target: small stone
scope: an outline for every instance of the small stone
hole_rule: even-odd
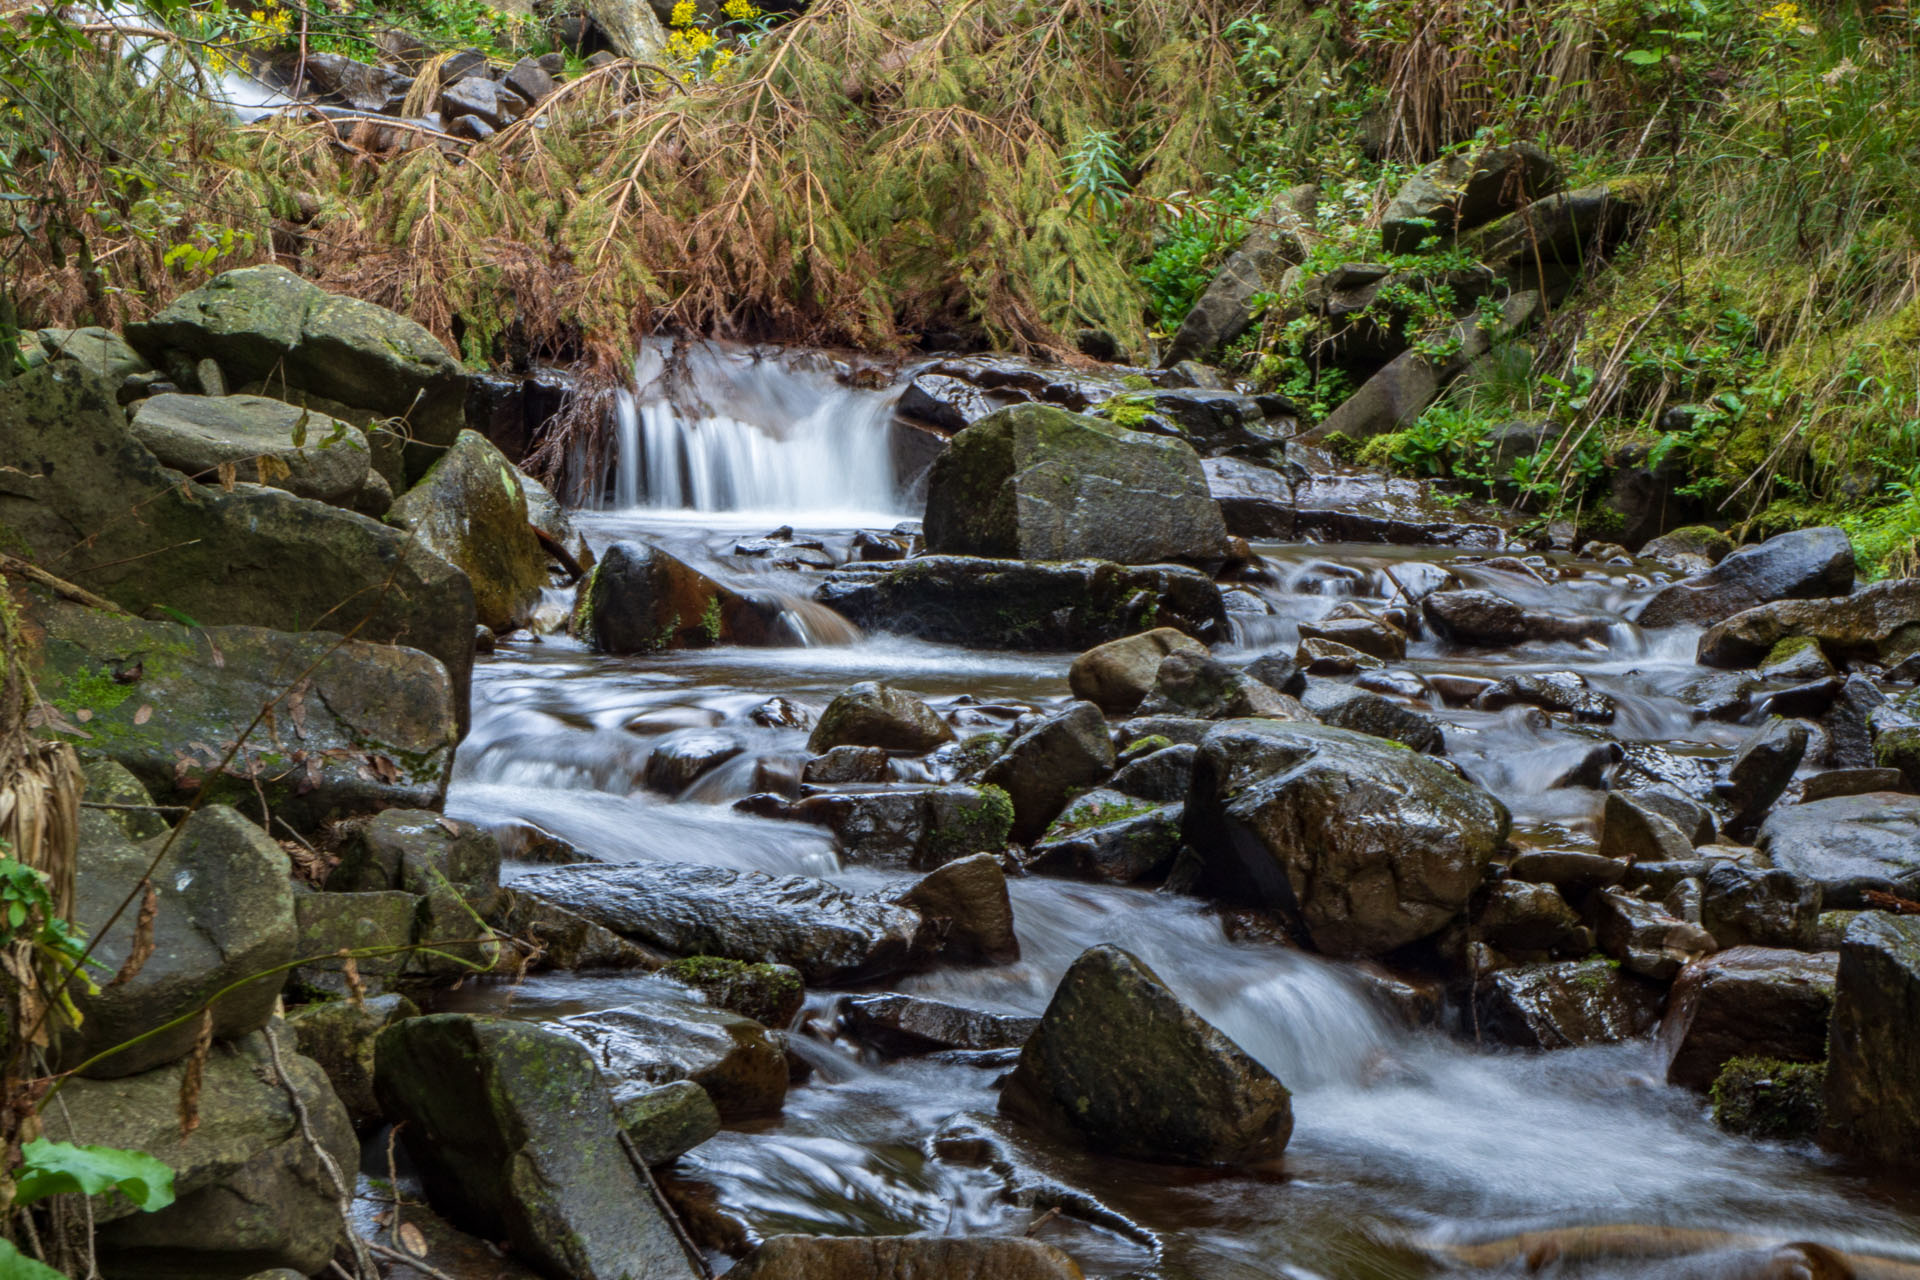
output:
[[[876,747],[909,754],[921,754],[954,738],[953,730],[921,700],[876,682],[862,682],[839,694],[823,713],[808,742],[808,749],[817,754],[842,745]]]
[[[627,1081],[615,1089],[612,1100],[616,1121],[629,1138],[641,1160],[651,1167],[664,1166],[715,1135],[721,1127],[721,1117],[707,1091],[689,1079],[651,1086]]]

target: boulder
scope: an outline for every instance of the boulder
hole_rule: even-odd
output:
[[[858,746],[836,746],[807,761],[801,770],[802,783],[817,785],[885,782],[891,777],[890,753],[883,748]]]
[[[957,858],[985,851],[996,852],[1006,845],[1014,814],[1012,803],[1000,787],[949,786],[818,793],[790,803],[765,793],[744,798],[736,807],[761,816],[812,823],[830,828],[839,851],[850,861],[866,864],[929,870]]]
[[[790,1073],[784,1046],[760,1023],[700,1002],[660,996],[626,1007],[564,1017],[553,1025],[587,1045],[594,1061],[611,1081],[657,1084],[692,1080],[708,1093],[724,1122],[777,1114],[784,1103]]]
[[[893,1056],[912,1056],[945,1051],[984,1051],[1022,1048],[1038,1027],[1041,1019],[1027,1016],[997,1014],[913,996],[888,993],[847,998],[838,1007],[842,1027],[855,1038]]]
[[[1830,679],[1836,674],[1832,663],[1828,660],[1816,641],[1809,637],[1789,637],[1773,647],[1759,665],[1758,674],[1761,679],[1799,684]]]
[[[459,363],[431,333],[414,322],[371,303],[326,292],[281,266],[267,265],[230,270],[169,304],[151,319],[126,326],[127,341],[156,366],[164,367],[169,354],[216,359],[232,383],[267,385],[282,391],[282,398],[302,403],[302,392],[360,411],[371,419],[405,420],[407,475],[418,478],[463,427],[466,377]]]
[[[1627,233],[1649,208],[1651,186],[1638,178],[1619,178],[1544,196],[1463,236],[1460,247],[1516,289],[1539,290],[1554,296],[1587,271],[1609,245]]]
[[[1260,716],[1289,720],[1304,720],[1310,717],[1296,700],[1268,687],[1241,670],[1203,654],[1176,652],[1163,659],[1155,675],[1153,686],[1137,710],[1143,715],[1219,719]]]
[[[1701,664],[1716,667],[1746,667],[1761,661],[1781,640],[1798,635],[1814,638],[1836,663],[1863,660],[1892,664],[1920,650],[1920,579],[1899,579],[1872,584],[1845,598],[1778,601],[1752,608],[1712,625],[1700,638],[1696,657]]]
[[[1019,961],[1020,951],[1005,874],[994,854],[982,853],[949,862],[907,888],[894,900],[918,913],[926,923],[929,935],[920,944],[923,952],[937,952],[942,958],[962,963],[1009,964]]]
[[[914,755],[923,754],[954,738],[953,730],[919,699],[876,682],[861,682],[838,695],[823,712],[808,741],[808,750],[817,754],[842,746],[874,747]]]
[[[1825,1099],[1826,1143],[1854,1156],[1893,1167],[1920,1167],[1920,918],[1867,911],[1849,926],[1841,946],[1831,1023]]]
[[[1001,1110],[1043,1127],[1069,1132],[1097,1150],[1133,1158],[1191,1164],[1247,1164],[1273,1160],[1280,1155],[1292,1133],[1291,1097],[1283,1084],[1239,1046],[1188,1008],[1148,966],[1120,948],[1103,945],[1086,950],[1065,973],[1001,1096]]]
[[[1563,614],[1521,605],[1484,589],[1431,592],[1421,600],[1422,614],[1439,635],[1456,643],[1487,647],[1507,647],[1534,640],[1565,641],[1604,638],[1612,624],[1604,617]]]
[[[1694,846],[1688,835],[1666,816],[1636,802],[1636,798],[1619,792],[1609,792],[1604,802],[1598,854],[1603,857],[1633,862],[1686,860],[1692,858]]]
[[[894,564],[870,565],[829,574],[814,596],[863,628],[983,648],[1080,650],[1159,626],[1172,627],[1205,643],[1227,639],[1228,625],[1220,590],[1204,573],[1177,565],[1126,566],[1098,560],[1040,563],[947,556],[922,556]]]
[[[1445,734],[1441,723],[1434,717],[1386,697],[1331,680],[1316,679],[1309,683],[1300,700],[1304,710],[1324,724],[1397,742],[1415,751],[1439,755],[1445,753]]]
[[[503,888],[488,924],[499,932],[534,943],[538,949],[528,960],[529,971],[601,969],[653,969],[661,966],[667,957],[618,936],[608,928],[532,896]]]
[[[1405,632],[1390,622],[1370,615],[1356,606],[1350,606],[1344,613],[1340,607],[1323,619],[1298,623],[1298,630],[1301,638],[1318,638],[1333,641],[1386,661],[1399,661],[1405,657],[1408,638]]]
[[[399,113],[412,82],[412,78],[386,67],[367,64],[336,53],[309,51],[304,59],[305,75],[313,91],[360,111],[374,113]]]
[[[1858,795],[1876,791],[1895,791],[1912,788],[1901,768],[1863,767],[1831,769],[1806,776],[1801,787],[1797,802],[1806,803],[1838,797]]]
[[[1897,771],[1898,781],[1885,790],[1914,790],[1920,787],[1920,692],[1909,692],[1873,705],[1866,715],[1872,764]]]
[[[411,949],[415,942],[423,899],[411,893],[390,891],[359,893],[300,893],[294,897],[297,942],[293,954],[306,961],[288,974],[289,990],[306,998],[332,998],[352,995],[352,985],[348,980],[348,959],[337,954],[344,949],[353,953],[352,970],[366,992],[383,995],[399,987],[415,959]]]
[[[475,117],[496,131],[525,115],[529,105],[525,99],[503,84],[481,75],[472,75],[446,84],[442,89],[438,102],[438,108],[443,118]]]
[[[1641,548],[1641,557],[1655,560],[1690,573],[1700,572],[1718,563],[1734,550],[1734,544],[1724,532],[1705,525],[1691,525],[1675,529],[1648,542]]]
[[[515,880],[515,891],[558,906],[625,937],[676,955],[708,955],[793,966],[810,985],[840,985],[888,974],[906,966],[924,926],[919,915],[907,907],[865,899],[821,880],[695,864],[637,863],[616,865],[579,865],[535,872]]]
[[[1090,702],[1076,702],[1052,714],[1014,740],[983,775],[984,783],[1001,788],[1012,801],[1014,816],[1011,838],[1024,842],[1037,838],[1061,811],[1072,793],[1105,780],[1114,770],[1116,756],[1100,709]]]
[[[1683,967],[1717,950],[1715,939],[1700,926],[1672,916],[1662,905],[1646,901],[1617,888],[1600,891],[1593,912],[1596,919],[1596,932],[1601,950],[1632,972],[1661,981],[1673,978]]]
[[[773,620],[779,610],[736,593],[663,551],[647,544],[623,540],[612,543],[576,589],[576,600],[569,626],[573,634],[598,652],[635,653],[723,644],[763,645],[774,642]]]
[[[676,797],[701,776],[745,752],[747,744],[741,736],[724,730],[692,729],[667,735],[649,752],[642,777],[649,788]]]
[[[1025,404],[1002,410],[957,434],[935,462],[929,478],[925,534],[930,554],[1056,561],[1099,555],[1124,564],[1153,564],[1177,559],[1212,566],[1226,559],[1226,532],[1196,455],[1186,443],[1133,431],[1047,405]]]
[[[1178,803],[1156,804],[1131,797],[1115,790],[1097,789],[1076,798],[1048,828],[1022,863],[1028,870],[1126,883],[1144,879],[1166,870],[1180,849],[1184,807]],[[1189,764],[1194,747],[1168,749],[1189,752]]]
[[[356,501],[369,482],[371,453],[365,434],[349,424],[263,396],[238,395],[211,397],[166,393],[141,401],[133,412],[129,431],[163,464],[205,484],[217,481],[222,467],[231,467],[234,480],[271,485],[304,498],[357,509]]]
[[[1280,194],[1257,215],[1244,238],[1222,264],[1180,324],[1162,358],[1160,368],[1171,369],[1184,361],[1206,359],[1244,333],[1254,319],[1254,300],[1260,295],[1279,291],[1288,267],[1303,257],[1302,232],[1312,230],[1318,187],[1313,184],[1302,184]]]
[[[1724,1130],[1738,1135],[1778,1141],[1802,1141],[1816,1138],[1823,1124],[1827,1063],[1798,1063],[1760,1058],[1737,1058],[1728,1062],[1711,1086],[1713,1120]]]
[[[1203,468],[1212,498],[1219,505],[1228,534],[1255,539],[1295,540],[1298,530],[1294,484],[1285,473],[1253,461],[1227,457],[1203,459]]]
[[[134,439],[109,389],[71,364],[35,369],[0,386],[0,523],[10,530],[10,548],[137,613],[160,607],[205,629],[224,625],[353,631],[358,642],[407,644],[439,659],[452,683],[456,708],[463,724],[474,637],[473,594],[464,574],[393,528],[365,516],[256,484],[190,486]],[[283,671],[296,674],[308,664],[293,661]]]
[[[146,361],[115,332],[101,327],[89,326],[75,329],[43,329],[36,331],[40,346],[48,361],[71,361],[88,370],[118,392],[138,390],[138,394],[145,394],[143,375],[151,375],[152,371]],[[36,335],[30,332],[22,335],[30,343]],[[33,363],[30,344],[27,350],[29,363]]]
[[[1726,556],[1709,571],[1660,590],[1645,604],[1636,621],[1643,627],[1664,627],[1682,624],[1707,625],[1756,606],[1783,599],[1827,598],[1847,595],[1854,583],[1855,557],[1849,537],[1838,528],[1826,527],[1789,532]]]
[[[919,1236],[885,1236],[881,1237],[777,1235],[768,1239],[728,1274],[731,1280],[1083,1280],[1083,1273],[1069,1256],[1049,1245],[1026,1238]]]
[[[1200,888],[1233,901],[1272,907],[1296,919],[1321,952],[1341,956],[1377,956],[1436,932],[1461,914],[1508,833],[1510,817],[1501,803],[1436,760],[1372,736],[1320,725],[1241,719],[1217,727],[1201,744],[1185,816],[1185,842],[1201,854]]]
[[[366,892],[397,890],[424,896],[438,889],[452,889],[485,913],[498,889],[501,857],[499,842],[490,831],[475,824],[458,821],[429,810],[392,809],[351,825],[343,834],[340,859],[326,880],[329,891]]]
[[[1556,164],[1539,146],[1525,142],[1485,149],[1476,154],[1457,153],[1431,163],[1403,183],[1381,217],[1382,246],[1391,254],[1417,252],[1428,238],[1438,237],[1443,246],[1451,244],[1457,233],[1474,228],[1555,190],[1560,181]]]
[[[200,1029],[194,1013],[225,988],[241,984],[212,1005],[214,1036],[224,1041],[258,1030],[271,1017],[286,975],[280,967],[295,958],[295,921],[287,855],[253,823],[225,805],[210,805],[182,818],[179,830],[135,844],[98,810],[83,811],[72,919],[95,941],[93,955],[103,972],[97,991],[74,991],[79,1026],[56,1027],[50,1054],[57,1069],[70,1070],[105,1051],[182,1018],[181,1024],[125,1047],[84,1069],[95,1078],[127,1077],[191,1053]],[[152,878],[151,953],[128,980],[116,984],[107,980],[127,963],[138,933],[139,900],[105,933],[100,932],[168,840],[171,845]]]
[[[355,1128],[364,1134],[382,1121],[374,1092],[375,1046],[379,1034],[389,1025],[420,1014],[418,1007],[403,995],[389,994],[358,1001],[336,1000],[302,1006],[287,1013],[286,1023],[299,1053],[315,1062],[325,1074]]]
[[[662,57],[668,41],[668,33],[648,0],[588,0],[584,8],[613,50],[622,57],[643,61],[657,61]]]
[[[1136,751],[1131,747],[1122,757],[1124,762],[1107,783],[1109,789],[1124,795],[1164,805],[1184,802],[1189,790],[1197,747],[1194,743],[1154,743],[1150,750]]]
[[[681,1080],[659,1085],[622,1084],[612,1095],[616,1120],[643,1162],[652,1167],[667,1164],[714,1136],[721,1128],[721,1118],[708,1092],[692,1080]]]
[[[1660,989],[1599,959],[1516,966],[1485,976],[1476,989],[1475,1008],[1480,1033],[1496,1041],[1525,1048],[1547,1050],[1610,1043],[1636,1038],[1653,1026],[1659,1015]]]
[[[466,429],[409,491],[397,498],[387,515],[388,522],[411,532],[422,545],[466,572],[473,589],[478,623],[500,633],[529,625],[548,579],[547,556],[529,520],[528,502],[517,470],[483,435]]]
[[[1822,897],[1820,886],[1780,869],[1764,869],[1740,862],[1717,860],[1711,862],[1703,879],[1700,923],[1722,947],[1779,947],[1807,949],[1816,941]]]
[[[1617,705],[1611,696],[1591,689],[1586,678],[1577,672],[1558,671],[1545,673],[1530,673],[1502,678],[1477,696],[1474,703],[1477,709],[1496,710],[1516,704],[1532,705],[1588,723],[1612,723],[1617,711]]]
[[[1758,1057],[1800,1062],[1822,1061],[1826,1054],[1828,1020],[1833,1006],[1838,955],[1737,946],[1686,966],[1675,980],[1658,1038],[1666,1057],[1668,1082],[1705,1092],[1733,1057]]]
[[[1163,658],[1179,651],[1199,657],[1207,656],[1207,647],[1182,632],[1167,626],[1099,645],[1079,655],[1069,669],[1069,686],[1075,697],[1093,703],[1108,715],[1132,714],[1152,688]]]
[[[1742,836],[1752,831],[1787,787],[1807,748],[1809,734],[1805,724],[1774,718],[1759,727],[1738,746],[1726,780],[1720,789],[1733,810],[1724,826],[1731,833]]]
[[[1579,916],[1552,885],[1514,880],[1500,881],[1488,886],[1473,918],[1477,937],[1506,952],[1535,952],[1569,950],[1582,941],[1590,943],[1592,935],[1581,928]]]
[[[422,1176],[430,1202],[456,1225],[489,1239],[505,1239],[520,1256],[546,1273],[588,1280],[618,1280],[638,1274],[668,1280],[692,1280],[697,1272],[617,1141],[610,1098],[587,1048],[563,1032],[532,1024],[455,1013],[399,1021],[385,1030],[376,1043],[376,1090],[386,1114],[405,1124],[400,1133]]]
[[[753,964],[711,956],[693,956],[671,961],[660,970],[662,976],[697,990],[710,1004],[775,1029],[786,1028],[799,1013],[805,994],[800,973],[785,964]]]
[[[1232,453],[1277,460],[1282,456],[1284,441],[1293,434],[1297,423],[1297,408],[1289,400],[1277,395],[1250,396],[1237,393],[1220,378],[1215,386],[1166,386],[1152,393],[1118,397],[1096,412],[1110,421],[1122,421],[1130,429],[1149,434],[1172,437],[1187,442],[1202,458]]]

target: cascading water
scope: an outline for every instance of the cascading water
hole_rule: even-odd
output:
[[[634,388],[619,395],[613,497],[615,507],[724,513],[762,513],[778,521],[830,512],[889,517],[905,514],[891,451],[891,418],[900,390],[872,390],[846,385],[830,358],[701,342],[647,339],[635,363]]]

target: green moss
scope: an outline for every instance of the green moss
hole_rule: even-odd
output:
[[[721,640],[722,628],[721,602],[718,594],[710,597],[701,619],[701,630],[709,644],[716,644]]]
[[[749,962],[703,955],[673,960],[661,970],[662,975],[699,991],[713,1004],[775,1028],[787,1026],[796,1014],[804,997],[804,985],[798,972],[787,965]]]
[[[1728,1060],[1712,1086],[1713,1118],[1724,1130],[1745,1136],[1778,1139],[1810,1138],[1818,1131],[1824,1114],[1825,1063],[1795,1063],[1774,1059],[1743,1057]]]
[[[1104,826],[1148,813],[1160,806],[1142,800],[1115,800],[1099,802],[1085,807],[1072,805],[1050,826],[1042,837],[1043,842],[1063,839],[1079,832]]]
[[[136,686],[131,681],[123,683],[114,679],[112,672],[106,668],[83,667],[75,672],[66,682],[59,695],[53,699],[54,705],[71,716],[84,710],[92,716],[114,710],[134,694]]]
[[[1150,734],[1134,740],[1126,745],[1120,754],[1121,762],[1125,762],[1145,756],[1174,745],[1171,739],[1162,734]]]
[[[987,785],[980,788],[977,803],[951,805],[941,815],[923,842],[922,852],[926,861],[937,865],[979,852],[994,852],[1004,848],[1009,838],[1014,818],[1014,808],[1008,793],[998,786]]]

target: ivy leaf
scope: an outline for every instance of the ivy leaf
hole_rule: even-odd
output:
[[[63,1280],[61,1273],[19,1253],[16,1247],[0,1237],[0,1280]]]
[[[1626,61],[1638,66],[1650,66],[1659,63],[1662,58],[1661,52],[1645,49],[1635,49],[1623,52],[1620,56]]]
[[[22,1146],[23,1163],[16,1179],[15,1205],[28,1205],[55,1194],[72,1193],[92,1195],[118,1188],[139,1208],[150,1213],[174,1203],[173,1169],[144,1152],[101,1146],[80,1146],[37,1139]]]

